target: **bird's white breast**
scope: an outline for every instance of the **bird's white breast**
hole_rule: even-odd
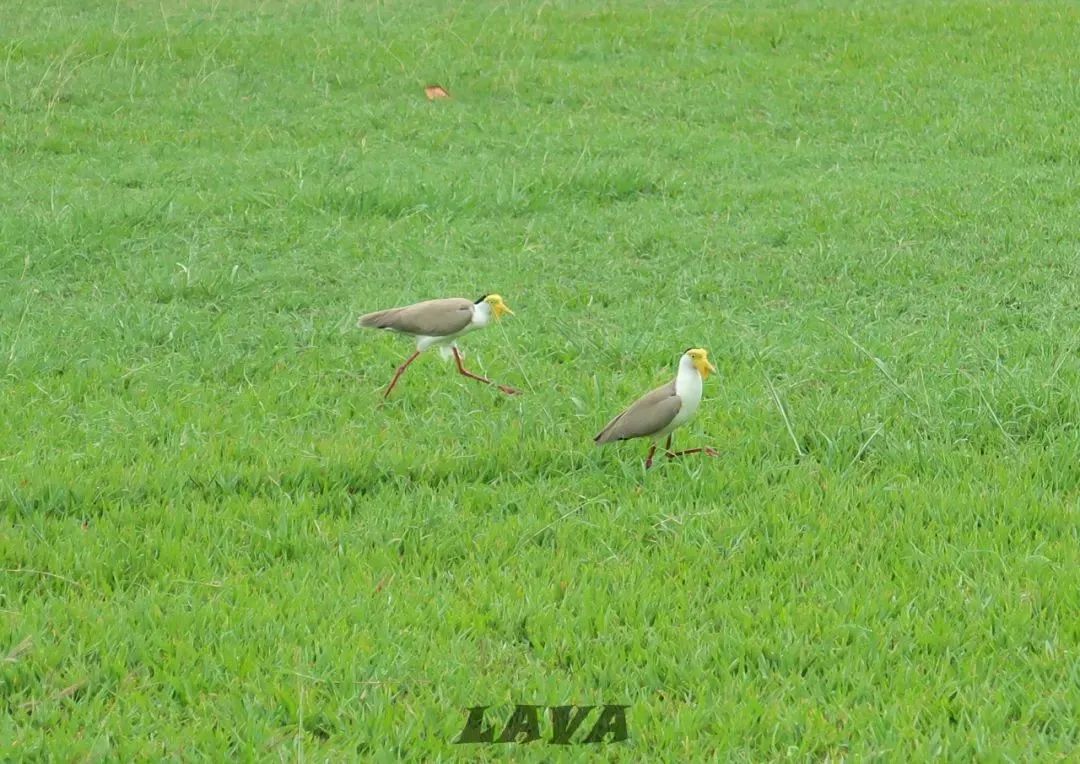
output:
[[[481,302],[473,305],[473,313],[471,321],[466,330],[484,327],[491,321],[492,313],[492,308],[487,302]]]
[[[702,377],[689,358],[684,356],[681,361],[675,382],[676,395],[681,399],[681,406],[670,426],[672,430],[681,425],[693,417],[700,404],[703,390]]]

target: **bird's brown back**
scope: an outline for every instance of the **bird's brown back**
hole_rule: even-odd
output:
[[[640,398],[610,422],[594,439],[597,445],[619,440],[652,435],[658,432],[671,423],[681,407],[681,400],[676,393],[674,380],[653,390]]]
[[[361,327],[385,329],[420,336],[440,337],[457,333],[470,324],[473,313],[473,303],[465,298],[445,298],[426,301],[407,306],[379,311],[362,316],[358,322]]]

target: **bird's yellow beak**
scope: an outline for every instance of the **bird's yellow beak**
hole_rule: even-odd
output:
[[[706,352],[703,349],[693,360],[694,366],[699,372],[703,380],[707,378],[709,373],[717,371],[716,367],[708,360]]]
[[[501,300],[493,304],[493,311],[496,318],[500,318],[502,315],[507,314],[514,315],[513,311],[503,302]]]

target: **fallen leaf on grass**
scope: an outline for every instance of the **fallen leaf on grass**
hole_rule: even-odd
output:
[[[377,594],[382,591],[385,586],[391,581],[393,580],[395,574],[392,574],[388,579],[385,577],[378,582],[374,590],[374,593]]]
[[[54,693],[48,700],[55,701],[62,700],[73,695],[88,684],[88,679],[83,679],[68,686]],[[30,700],[21,704],[20,708],[33,712],[36,707],[46,701],[36,700]]]
[[[17,645],[13,647],[4,660],[5,663],[15,663],[22,654],[30,650],[32,646],[33,642],[32,636],[27,636]]]

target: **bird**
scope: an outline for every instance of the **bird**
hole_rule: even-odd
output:
[[[429,300],[406,306],[373,312],[360,317],[357,326],[364,328],[376,328],[414,336],[416,340],[416,350],[398,369],[383,395],[384,400],[389,395],[406,369],[423,351],[436,346],[443,358],[453,355],[459,374],[495,386],[505,394],[516,395],[521,391],[507,385],[497,384],[485,377],[471,372],[464,367],[457,343],[458,338],[470,332],[483,327],[505,314],[515,315],[499,294],[486,294],[475,301],[464,298],[446,298]]]
[[[720,455],[715,449],[705,446],[677,452],[671,452],[672,432],[692,418],[698,409],[701,399],[704,379],[717,368],[708,360],[707,350],[701,348],[689,348],[680,357],[677,374],[674,380],[653,390],[640,398],[608,423],[593,440],[597,446],[616,441],[648,436],[653,441],[646,458],[645,469],[651,468],[658,442],[666,436],[665,453],[670,458],[699,453],[715,457]]]

